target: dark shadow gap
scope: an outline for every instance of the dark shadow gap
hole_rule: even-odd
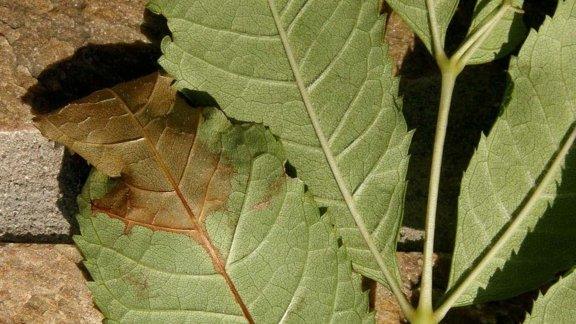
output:
[[[439,252],[452,252],[456,225],[458,199],[462,177],[478,143],[481,133],[487,134],[497,117],[505,94],[509,55],[499,60],[485,64],[468,66],[458,78],[454,94],[446,140],[440,188],[435,246]],[[403,98],[404,115],[410,129],[416,129],[410,151],[411,157],[407,178],[409,182],[406,197],[405,212],[404,225],[412,228],[423,229],[425,215],[432,150],[440,91],[440,75],[435,62],[423,44],[418,39],[414,50],[405,60],[400,73],[400,94]],[[473,12],[475,1],[463,3],[462,8],[458,9],[450,26],[447,41],[447,48],[455,48],[465,37]],[[556,5],[556,1],[525,0],[525,13],[523,18],[529,27],[537,29],[547,15],[552,15]],[[408,251],[421,250],[421,244],[408,243],[399,245],[399,249]]]
[[[458,79],[455,90],[445,145],[438,208],[436,242],[437,252],[451,252],[454,236],[458,198],[461,179],[482,133],[487,133],[497,117],[500,105],[505,92],[507,60],[501,60],[488,64],[467,67]],[[435,65],[433,67],[416,72],[413,68],[409,73],[409,77],[405,77],[401,71],[400,91],[404,104],[404,113],[409,129],[416,129],[410,149],[411,159],[407,176],[409,183],[406,196],[405,215],[404,226],[422,229],[424,224],[433,141],[434,139],[441,81]],[[420,250],[418,246],[404,246],[403,249],[413,249]],[[425,46],[417,46],[416,50],[426,51]],[[415,56],[430,55],[426,53],[415,53]]]
[[[478,142],[481,133],[488,133],[498,115],[505,94],[509,56],[491,63],[467,67],[457,81],[450,118],[443,161],[435,245],[438,251],[448,253],[452,251],[456,226],[458,197],[463,173],[466,169]],[[440,90],[440,78],[435,62],[419,40],[415,48],[406,60],[400,72],[400,93],[403,97],[404,105],[404,114],[410,129],[416,130],[410,150],[411,158],[408,173],[409,181],[406,198],[404,225],[422,230],[425,215],[430,166]],[[537,292],[531,291],[506,300],[490,302],[478,305],[453,309],[444,320],[447,323],[478,322],[521,323]],[[453,51],[465,37],[473,10],[472,1],[467,3],[457,12],[454,20],[450,26],[450,34],[447,39],[449,51]],[[529,28],[538,29],[546,15],[552,15],[556,6],[556,1],[526,0],[524,4],[525,13],[523,19]],[[447,285],[449,270],[449,266],[442,266],[435,273],[435,290],[441,293]],[[402,251],[421,251],[421,244],[400,245]],[[509,278],[497,274],[492,284],[504,282]],[[523,254],[530,250],[522,248],[519,253]],[[447,254],[441,254],[447,256],[446,264],[451,263]],[[512,54],[517,55],[520,45]]]

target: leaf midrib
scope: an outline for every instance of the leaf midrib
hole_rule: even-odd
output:
[[[344,196],[348,190],[344,184],[344,180],[340,173],[339,169],[336,164],[335,157],[328,144],[327,139],[319,123],[318,117],[315,112],[309,96],[307,88],[304,82],[294,55],[290,45],[285,31],[282,26],[273,0],[268,0],[268,4],[280,38],[284,48],[286,56],[289,62],[290,66],[292,72],[304,106],[309,117],[317,137],[320,143],[320,148],[328,161],[332,173],[337,182],[342,195]],[[348,201],[346,205],[350,205]]]
[[[392,278],[383,261],[379,250],[359,212],[353,197],[348,188],[345,180],[341,173],[334,155],[331,149],[326,136],[323,131],[309,95],[308,90],[304,82],[297,62],[291,47],[285,30],[284,30],[273,0],[268,0],[269,8],[277,29],[279,37],[284,48],[285,54],[290,66],[292,72],[304,106],[308,115],[327,162],[340,191],[342,197],[356,225],[357,229],[360,233],[381,270],[386,280],[392,285]]]
[[[162,172],[166,176],[186,211],[189,218],[198,231],[201,242],[199,242],[205,249],[208,253],[217,272],[221,274],[229,287],[234,298],[239,305],[245,318],[250,323],[255,323],[236,286],[226,271],[225,266],[219,254],[209,238],[204,228],[198,222],[190,206],[190,204],[180,189],[178,184],[160,153],[152,141],[150,136],[142,124],[130,109],[124,99],[112,89],[108,88],[107,90],[121,103],[121,107],[126,111],[126,113],[140,129],[142,136],[148,145],[150,150],[154,155],[156,161]],[[146,105],[150,104],[147,101]]]

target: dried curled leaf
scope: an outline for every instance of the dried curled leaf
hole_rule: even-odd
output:
[[[351,273],[351,265],[344,251],[339,249],[335,234],[328,222],[320,218],[318,208],[299,180],[287,177],[284,171],[284,150],[278,141],[263,126],[233,125],[217,109],[192,109],[171,87],[171,79],[156,74],[97,92],[50,115],[37,118],[36,123],[45,136],[64,144],[85,158],[100,171],[92,174],[79,200],[81,212],[78,218],[82,235],[74,238],[87,259],[86,265],[94,279],[90,286],[97,304],[109,320],[133,322],[295,322],[349,322],[370,321],[366,295],[361,289],[360,276]]]

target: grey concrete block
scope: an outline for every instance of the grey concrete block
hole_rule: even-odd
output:
[[[75,231],[74,215],[77,210],[75,199],[88,171],[88,166],[78,157],[73,157],[65,151],[63,147],[48,141],[36,129],[25,129],[11,132],[0,132],[0,241],[31,242],[69,242],[71,233]]]

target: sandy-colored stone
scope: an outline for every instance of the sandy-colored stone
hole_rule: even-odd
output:
[[[47,67],[72,55],[78,49],[88,44],[131,43],[138,41],[147,41],[146,36],[139,31],[144,11],[145,0],[0,0],[0,130],[30,128],[30,106],[19,100],[34,83],[39,76]]]
[[[90,293],[86,285],[86,279],[77,264],[83,259],[75,247],[67,245],[11,244],[0,245],[0,323],[101,323],[103,317],[93,304]]]
[[[398,265],[400,270],[402,282],[402,288],[404,292],[409,299],[414,299],[415,291],[420,280],[422,265],[422,254],[415,252],[397,252]],[[379,324],[393,324],[402,323],[404,319],[400,308],[393,294],[386,288],[379,284],[376,286],[375,300],[376,322]],[[438,260],[437,255],[435,257],[435,264]]]
[[[397,74],[401,69],[405,58],[413,51],[415,44],[415,36],[410,28],[401,18],[397,13],[393,12],[387,7],[384,10],[388,12],[388,15],[385,27],[385,40],[389,46],[389,54],[395,64],[394,69],[394,73]]]

